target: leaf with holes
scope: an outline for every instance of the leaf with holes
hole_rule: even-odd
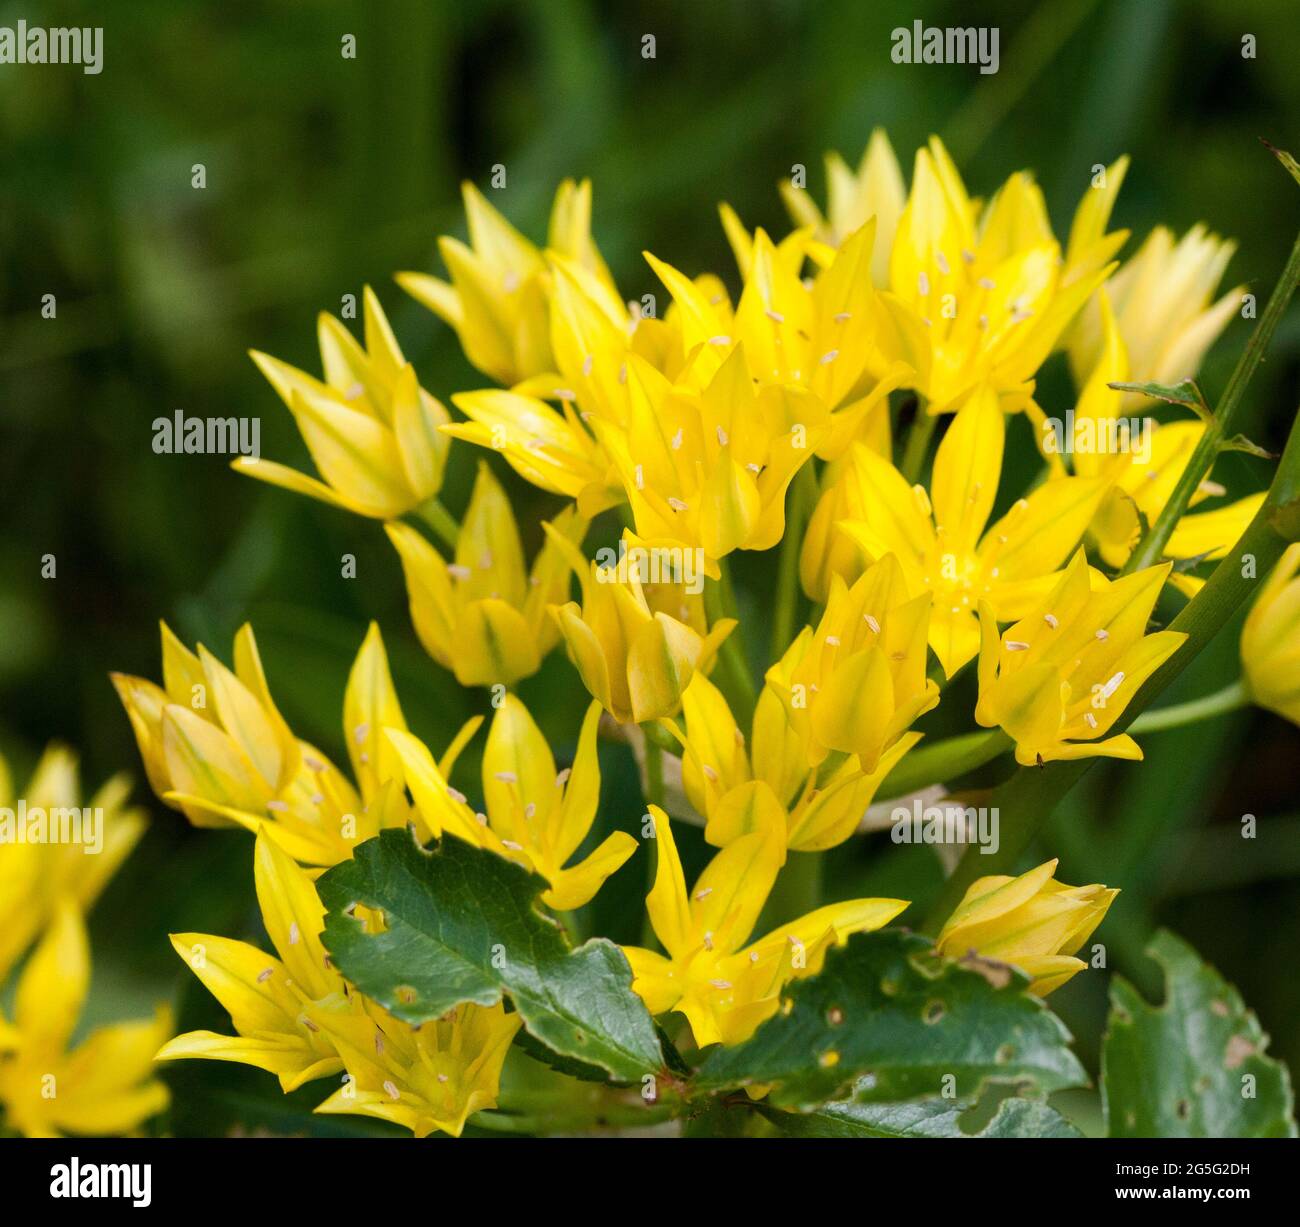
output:
[[[1102,1051],[1102,1089],[1110,1137],[1295,1137],[1293,1094],[1286,1066],[1264,1054],[1269,1040],[1237,991],[1181,940],[1164,930],[1157,933],[1146,952],[1165,969],[1166,1001],[1150,1006],[1127,981],[1117,976],[1111,984],[1111,1011]]]
[[[1004,964],[960,965],[936,956],[930,941],[904,931],[853,934],[844,946],[830,950],[820,975],[791,983],[784,991],[783,1008],[742,1045],[712,1050],[701,1067],[695,1085],[706,1090],[771,1085],[769,1104],[804,1111],[850,1095],[857,1102],[886,1102],[941,1095],[974,1099],[988,1082],[1030,1083],[1045,1091],[1086,1083],[1085,1073],[1068,1046],[1070,1037],[1062,1023],[1025,989],[1028,980]]]
[[[388,830],[358,846],[354,858],[329,869],[317,883],[327,914],[323,940],[340,971],[363,992],[406,1021],[420,1024],[466,1001],[488,1006],[508,995],[531,1036],[560,1057],[559,1065],[574,1072],[600,1070],[612,1081],[631,1082],[663,1070],[664,1061],[653,1021],[631,987],[631,971],[621,950],[606,939],[592,939],[574,950],[556,921],[542,910],[537,899],[548,883],[495,854],[448,836],[428,851],[418,846],[406,831]],[[357,904],[384,913],[385,931],[371,935],[351,913]]]
[[[979,1128],[962,1129],[962,1120],[972,1109],[972,1102],[932,1099],[911,1103],[876,1104],[847,1101],[830,1103],[808,1114],[783,1112],[768,1108],[759,1109],[786,1135],[801,1137],[905,1138],[1077,1138],[1083,1136],[1068,1120],[1046,1103],[1012,1096],[1001,1100],[991,1118]]]

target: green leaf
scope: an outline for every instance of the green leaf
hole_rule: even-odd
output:
[[[1162,929],[1153,939],[1146,952],[1165,969],[1167,989],[1165,1003],[1150,1006],[1128,982],[1116,975],[1111,986],[1111,1011],[1102,1049],[1102,1090],[1110,1136],[1131,1138],[1174,1137],[1296,1137],[1293,1094],[1285,1065],[1264,1055],[1268,1039],[1236,990],[1179,938]]]
[[[1008,966],[984,961],[972,968],[939,958],[927,939],[900,930],[852,935],[844,946],[830,949],[820,975],[788,984],[780,1011],[743,1044],[714,1050],[705,1060],[696,1079],[697,1089],[714,1090],[770,1084],[769,1104],[805,1111],[850,1094],[857,1102],[886,1102],[944,1094],[973,1099],[989,1081],[1036,1084],[1043,1092],[1086,1083],[1086,1075],[1068,1046],[1070,1037],[1063,1024],[1037,999],[1024,991],[1027,979]]]
[[[1151,382],[1116,382],[1108,383],[1108,387],[1114,390],[1132,392],[1168,403],[1181,405],[1191,409],[1204,421],[1208,422],[1213,419],[1213,413],[1209,408],[1196,382],[1192,380],[1184,380],[1174,385],[1167,385]]]
[[[573,950],[555,919],[541,910],[537,899],[548,883],[501,857],[448,836],[430,850],[419,847],[406,831],[388,830],[358,846],[354,858],[330,869],[316,884],[328,911],[323,940],[342,973],[363,992],[409,1023],[420,1023],[440,1016],[462,1002],[492,1005],[508,994],[530,1034],[562,1059],[556,1064],[571,1072],[603,1070],[611,1081],[631,1082],[663,1069],[664,1062],[653,1021],[631,987],[631,970],[620,948],[605,939],[593,939]],[[370,935],[350,913],[356,904],[383,912],[387,931]]]
[[[827,1104],[810,1114],[780,1112],[769,1108],[760,1109],[785,1135],[801,1137],[898,1138],[1078,1138],[1083,1136],[1065,1117],[1045,1103],[1010,1096],[999,1103],[993,1115],[982,1128],[963,1130],[960,1121],[972,1108],[971,1101],[931,1099],[913,1103],[879,1104],[848,1101]]]
[[[1268,148],[1297,183],[1300,183],[1300,165],[1292,154],[1274,145],[1267,140],[1261,137],[1261,142]]]
[[[1212,549],[1196,555],[1172,560],[1172,571],[1179,574],[1193,572],[1203,563],[1210,558],[1215,551]]]
[[[1265,460],[1276,460],[1279,456],[1256,444],[1243,434],[1238,434],[1220,444],[1220,451],[1227,451],[1242,452]]]

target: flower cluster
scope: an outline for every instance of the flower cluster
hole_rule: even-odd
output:
[[[459,418],[419,385],[372,290],[365,290],[363,339],[327,315],[319,323],[322,377],[252,355],[296,421],[319,476],[241,458],[239,471],[383,523],[404,575],[414,631],[431,658],[462,687],[490,687],[492,712],[477,783],[452,777],[484,718],[474,717],[436,754],[404,719],[377,625],[365,636],[347,683],[341,729],[350,772],[295,735],[276,704],[250,627],[237,632],[232,667],[162,628],[162,683],[114,674],[154,793],[195,824],[253,831],[256,892],[275,953],[198,932],[173,935],[174,948],[229,1013],[234,1035],[195,1031],[167,1042],[158,1056],[242,1061],[275,1074],[286,1092],[322,1076],[344,1081],[318,1108],[455,1134],[500,1099],[503,1062],[525,1018],[510,1002],[479,996],[418,1027],[366,995],[331,962],[316,877],[389,828],[410,828],[419,843],[454,839],[525,869],[559,924],[583,932],[586,906],[638,849],[625,829],[594,839],[601,799],[600,736],[639,760],[647,811],[641,833],[654,867],[642,944],[622,946],[623,975],[684,1051],[746,1042],[850,935],[884,928],[910,904],[902,898],[792,899],[805,863],[866,829],[873,800],[950,782],[965,760],[927,744],[926,779],[907,769],[935,706],[999,733],[985,743],[1036,770],[1063,758],[1143,756],[1127,727],[1133,697],[1185,643],[1182,632],[1151,629],[1159,602],[1192,595],[1257,512],[1262,495],[1180,514],[1158,566],[1127,568],[1141,536],[1174,498],[1204,422],[1148,419],[1149,451],[1092,450],[1128,408],[1155,403],[1115,384],[1187,380],[1232,313],[1233,292],[1210,304],[1232,248],[1198,227],[1178,242],[1163,228],[1121,265],[1127,232],[1108,228],[1128,160],[1107,167],[1085,192],[1062,243],[1031,175],[1018,172],[981,203],[936,138],[917,152],[909,186],[884,133],[875,133],[857,171],[833,156],[824,211],[802,187],[783,190],[796,228],[777,240],[721,208],[738,281],[644,257],[666,293],[663,313],[624,299],[591,236],[591,184],[561,184],[543,248],[519,233],[475,187],[464,187],[469,241],[438,240],[447,278],[403,272],[397,282],[454,329],[468,361],[495,385],[447,395]],[[1057,882],[1054,859],[1024,873],[976,880],[937,936],[940,955],[1012,964],[1044,995],[1086,966],[1077,956],[1118,892]],[[1243,648],[1258,701],[1295,716],[1293,554],[1248,622]],[[516,689],[561,645],[590,701],[563,768]],[[772,645],[763,658],[754,607],[732,586],[732,555],[777,548]],[[530,561],[496,454],[517,477],[555,500]],[[1078,390],[1063,433],[1040,402],[1039,368],[1064,350]],[[439,499],[448,465],[471,463],[457,439],[481,452],[472,494],[459,522]],[[77,952],[72,911],[63,902],[44,920],[52,934],[27,976]],[[712,856],[689,890],[674,826],[700,825]],[[592,532],[658,567],[603,563],[587,541]],[[382,935],[384,911],[357,907],[353,920]],[[1224,495],[1206,475],[1192,501]]]
[[[171,1011],[160,1005],[152,1019],[117,1022],[99,1027],[73,1045],[88,993],[91,970],[85,915],[145,830],[144,814],[125,804],[130,784],[123,775],[111,779],[85,804],[76,758],[62,746],[48,748],[21,794],[14,795],[6,761],[0,756],[0,915],[0,989],[26,954],[26,961],[14,977],[13,1021],[0,1014],[0,1117],[8,1128],[30,1137],[131,1133],[168,1106],[168,1090],[152,1073],[157,1048],[172,1032]],[[92,838],[64,839],[48,825],[73,812],[94,817]],[[19,812],[34,822],[20,830],[13,826]]]

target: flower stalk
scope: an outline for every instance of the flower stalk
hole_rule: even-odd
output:
[[[933,784],[946,783],[992,761],[1013,748],[1013,741],[1000,727],[989,731],[978,731],[949,738],[927,745],[923,745],[910,752],[886,778],[880,789],[880,795],[885,798],[907,796]]]
[[[449,548],[454,550],[459,540],[461,526],[436,496],[419,505],[413,513],[433,531],[440,541]]]
[[[1248,705],[1249,697],[1242,679],[1239,678],[1220,690],[1204,697],[1145,713],[1133,722],[1130,731],[1136,733],[1159,731],[1176,728],[1208,719],[1237,710]]]
[[[746,660],[738,628],[722,642],[718,655],[721,676],[719,682],[741,727],[748,727],[752,719],[756,698],[754,682]],[[724,558],[721,563],[723,577],[717,581],[707,581],[704,585],[704,600],[708,622],[711,627],[728,615],[728,604],[735,605],[731,595],[728,569]]]
[[[924,403],[918,398],[915,417],[909,430],[903,458],[900,469],[909,482],[915,483],[919,481],[929,446],[938,422],[938,417],[929,413]]]

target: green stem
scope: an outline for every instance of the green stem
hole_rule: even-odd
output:
[[[652,743],[660,749],[674,755],[680,755],[681,751],[680,745],[657,721],[646,721],[639,726],[648,743]]]
[[[458,542],[460,530],[460,525],[435,496],[413,510],[413,514],[429,527],[445,545],[454,550]]]
[[[1250,700],[1243,680],[1239,678],[1219,691],[1204,697],[1145,713],[1136,719],[1129,728],[1130,733],[1143,733],[1176,728],[1236,710],[1248,705]]]
[[[715,679],[723,691],[739,726],[744,730],[751,727],[756,698],[754,682],[745,659],[739,625],[725,639],[719,649],[718,656],[722,677]],[[710,628],[726,614],[725,607],[730,591],[729,573],[726,558],[719,561],[723,573],[718,581],[705,581],[704,588],[705,611]],[[730,603],[734,609],[734,598]]]
[[[1173,532],[1204,477],[1210,470],[1236,416],[1248,383],[1262,361],[1273,334],[1300,280],[1300,238],[1298,234],[1283,272],[1270,297],[1256,328],[1235,367],[1215,410],[1168,500],[1154,523],[1124,564],[1120,574],[1126,575],[1158,563]]]
[[[885,779],[877,791],[879,796],[886,799],[907,796],[933,784],[946,783],[993,760],[1014,747],[1011,738],[999,728],[989,731],[980,731],[957,736],[919,747],[909,752]]]
[[[794,480],[779,557],[776,596],[771,642],[771,659],[778,660],[793,639],[799,591],[800,558],[806,523],[818,496],[818,483],[810,460],[797,473]]]
[[[645,736],[646,799],[649,804],[653,804],[662,808],[664,800],[663,752],[659,739],[651,735],[649,723],[642,726]],[[656,726],[655,733],[659,731]]]
[[[923,399],[918,398],[916,416],[910,426],[901,467],[901,472],[908,481],[914,484],[919,482],[931,439],[937,426],[938,416],[929,413]]]
[[[1288,542],[1300,539],[1300,415],[1296,416],[1267,497],[1246,531],[1213,572],[1201,591],[1176,616],[1168,629],[1187,634],[1187,641],[1140,687],[1115,726],[1118,733],[1132,725],[1156,696],[1163,692],[1253,594],[1252,587],[1271,570]],[[1097,759],[1091,758],[1020,769],[993,792],[992,803],[1000,814],[1000,849],[987,857],[974,848],[969,849],[947,881],[924,925],[924,932],[936,933],[973,881],[980,876],[1011,872],[1047,816]],[[1249,579],[1242,561],[1249,557],[1252,562]]]
[[[619,1107],[606,1104],[595,1104],[586,1112],[567,1111],[560,1107],[520,1113],[495,1110],[480,1111],[470,1118],[470,1123],[480,1128],[500,1133],[529,1135],[582,1132],[598,1128],[641,1127],[671,1119],[679,1109],[675,1106],[647,1104],[643,1107]]]

